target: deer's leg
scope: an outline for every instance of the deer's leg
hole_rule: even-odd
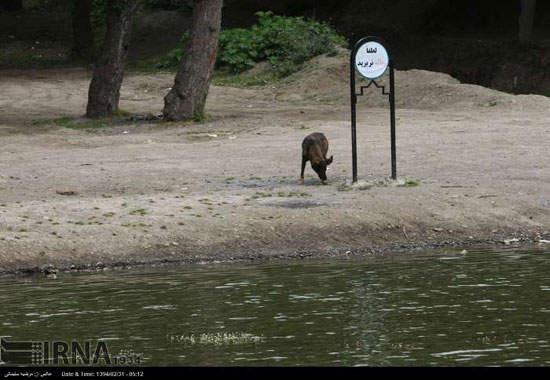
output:
[[[304,155],[302,158],[301,170],[301,174],[300,179],[301,184],[304,184],[304,173],[307,160],[307,159]]]

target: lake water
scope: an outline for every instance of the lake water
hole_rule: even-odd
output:
[[[550,365],[550,250],[533,247],[470,250],[466,253],[454,250],[431,253],[398,254],[358,259],[239,265],[198,265],[151,269],[115,270],[93,273],[60,273],[56,279],[38,276],[0,278],[0,335],[12,340],[82,342],[87,340],[105,342],[111,354],[130,352],[140,358],[145,365],[334,366],[370,365],[375,366],[478,365]]]

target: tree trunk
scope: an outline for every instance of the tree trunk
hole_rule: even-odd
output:
[[[521,12],[519,19],[519,39],[520,43],[527,43],[532,40],[534,21],[535,16],[536,0],[520,0]]]
[[[72,19],[73,39],[72,58],[77,60],[82,59],[87,61],[91,60],[93,53],[93,35],[92,26],[90,18],[92,2],[94,0],[73,0],[72,9]]]
[[[18,11],[22,9],[23,7],[22,0],[2,0],[2,2],[0,5],[0,10],[11,11]]]
[[[139,0],[107,0],[106,19],[107,28],[100,56],[95,66],[94,71],[89,90],[86,116],[93,118],[105,117],[113,115],[117,110],[119,100],[120,92],[128,50],[133,17],[137,8]]]
[[[165,97],[165,105],[163,110],[164,120],[168,121],[185,120],[200,118],[203,112],[218,50],[218,39],[221,26],[222,0],[195,0],[193,4],[192,27],[189,40],[185,48],[182,63],[176,76],[174,85]]]

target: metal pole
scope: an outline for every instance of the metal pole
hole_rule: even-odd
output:
[[[391,177],[393,180],[397,180],[396,157],[396,127],[395,104],[395,99],[394,76],[394,68],[393,59],[390,58],[390,64],[389,62],[390,70],[390,117],[391,139]]]
[[[350,89],[351,111],[351,126],[352,148],[352,183],[356,183],[358,178],[357,169],[357,149],[356,126],[356,103],[357,101],[355,85],[355,57],[356,49],[354,49],[351,55],[350,60]]]

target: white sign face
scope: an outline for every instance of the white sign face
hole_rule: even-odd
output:
[[[389,55],[383,45],[374,41],[370,41],[360,46],[360,47],[357,51],[355,58],[355,66],[358,72],[364,77],[368,79],[376,79],[382,76],[387,70],[389,63]]]

